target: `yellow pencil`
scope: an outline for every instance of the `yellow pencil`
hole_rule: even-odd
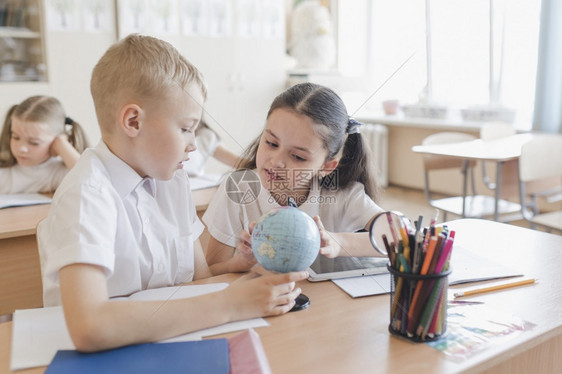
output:
[[[527,279],[499,284],[491,286],[473,289],[465,291],[457,292],[453,293],[455,298],[472,295],[492,291],[504,289],[524,285],[536,283],[534,278]]]

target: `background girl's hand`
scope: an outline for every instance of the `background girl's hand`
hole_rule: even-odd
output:
[[[295,285],[295,282],[307,279],[309,275],[305,270],[301,272],[283,273],[276,274],[270,273],[262,275],[253,272],[243,276],[228,287],[224,291],[228,300],[227,304],[234,315],[231,316],[232,320],[236,320],[277,315],[288,312],[295,305],[295,298],[301,293],[301,289]]]
[[[334,258],[340,256],[341,247],[337,239],[337,234],[327,231],[324,227],[319,216],[312,217],[319,228],[321,241],[320,246],[320,251],[319,253],[329,258]]]
[[[62,134],[55,137],[51,144],[50,149],[51,154],[53,157],[57,156],[61,157],[63,162],[68,169],[70,169],[75,165],[79,158],[80,154],[72,145],[69,141],[66,134]]]
[[[53,140],[50,147],[50,152],[52,157],[55,157],[61,155],[62,151],[66,148],[67,144],[70,145],[70,144],[67,139],[67,135],[66,134],[63,134],[56,136]]]

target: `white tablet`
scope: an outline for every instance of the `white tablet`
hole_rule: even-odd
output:
[[[339,257],[331,259],[324,256],[319,255],[308,270],[309,276],[308,281],[321,281],[335,279],[386,273],[388,272],[386,266],[388,262],[388,257]]]

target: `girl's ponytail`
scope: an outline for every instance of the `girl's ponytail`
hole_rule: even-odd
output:
[[[373,164],[370,160],[370,150],[368,145],[364,140],[360,132],[360,127],[364,125],[360,122],[350,117],[346,129],[346,138],[342,152],[342,156],[335,171],[338,182],[340,188],[345,188],[350,182],[357,181],[363,184],[367,195],[377,202],[378,196],[378,188],[374,176],[375,176]]]
[[[68,139],[71,145],[81,154],[88,146],[88,144],[85,132],[79,123],[78,123],[69,117],[65,117],[65,127],[69,126],[70,128],[67,132],[65,128],[65,131],[68,135]]]
[[[5,118],[1,134],[0,135],[0,167],[9,167],[15,165],[17,162],[10,149],[11,131],[11,119],[14,112],[18,105],[13,105],[8,111]]]

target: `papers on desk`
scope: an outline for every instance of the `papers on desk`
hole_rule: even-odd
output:
[[[467,283],[500,279],[524,275],[520,271],[507,267],[499,263],[488,260],[467,249],[460,246],[455,246],[451,259],[452,272],[449,276],[449,285],[457,285]]]
[[[51,202],[51,198],[37,193],[30,194],[0,194],[0,209],[4,208],[22,206],[34,205],[47,204]]]
[[[449,285],[457,285],[467,283],[500,279],[524,275],[520,272],[484,258],[465,248],[455,245],[451,260],[451,264],[452,272],[449,276]],[[366,276],[338,279],[333,280],[334,283],[353,298],[390,293],[390,273]]]
[[[390,273],[386,273],[369,276],[365,276],[346,278],[331,280],[340,288],[354,298],[368,296],[391,293],[391,280]]]
[[[64,319],[63,311],[61,306],[23,310],[18,310],[14,313],[12,339],[11,363],[10,370],[16,370],[40,366],[45,366],[49,364],[58,350],[71,350],[75,349],[68,332]],[[143,291],[133,294],[129,298],[136,300],[165,300],[192,297],[222,290],[227,287],[228,283],[219,283],[204,285],[193,285],[155,289]],[[223,333],[270,325],[262,317],[249,320],[230,323],[190,333],[166,340],[165,342],[173,342],[199,340],[205,337]]]
[[[192,191],[202,189],[218,186],[221,182],[225,175],[223,174],[212,174],[208,173],[210,174],[205,174],[201,176],[195,177],[189,177],[191,189]]]

